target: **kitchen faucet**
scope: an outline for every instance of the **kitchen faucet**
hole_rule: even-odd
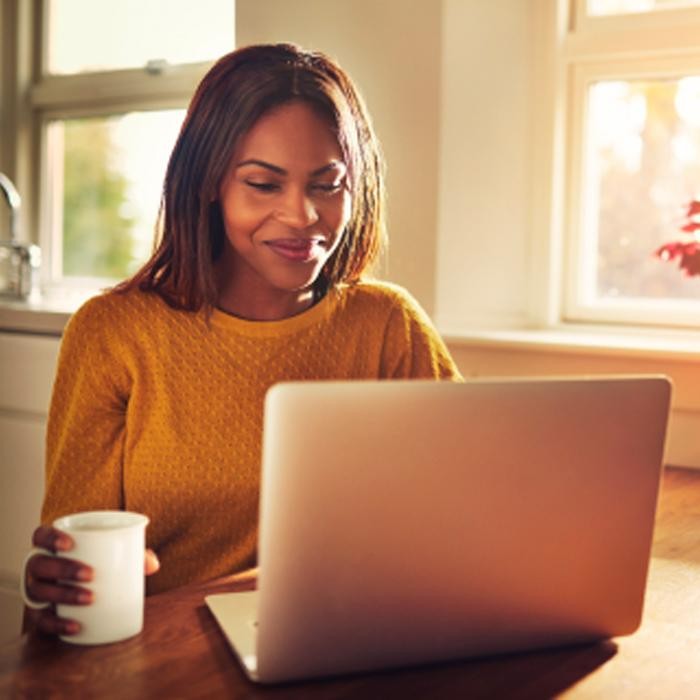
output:
[[[18,227],[19,213],[21,206],[21,198],[16,188],[8,176],[0,172],[0,188],[5,198],[9,208],[9,240],[0,240],[0,296],[22,299],[28,298],[37,285],[41,251],[38,246],[30,244],[23,244],[18,241]]]
[[[16,188],[10,179],[4,173],[0,172],[0,188],[4,195],[10,210],[9,221],[9,240],[13,243],[17,241],[17,229],[19,212],[21,205],[21,198]]]

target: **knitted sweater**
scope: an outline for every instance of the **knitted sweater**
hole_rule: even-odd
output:
[[[161,570],[147,579],[149,594],[255,566],[257,535],[263,400],[268,387],[282,380],[389,378],[459,378],[459,374],[444,345],[423,311],[404,289],[384,283],[363,283],[332,291],[319,303],[300,315],[279,321],[249,322],[215,310],[207,324],[204,314],[171,309],[153,292],[108,293],[91,299],[71,318],[63,338],[47,428],[46,490],[42,513],[44,524],[70,512],[95,509],[127,509],[148,514],[147,542],[161,560]]]

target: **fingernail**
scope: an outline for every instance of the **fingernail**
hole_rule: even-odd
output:
[[[81,567],[76,571],[75,578],[80,581],[90,581],[92,578],[92,570],[87,567]]]
[[[63,626],[64,630],[64,634],[76,634],[80,632],[81,628],[80,624],[76,621],[66,621]]]
[[[87,604],[92,602],[92,596],[91,592],[85,591],[79,591],[77,595],[77,602],[81,604]]]
[[[72,540],[67,537],[63,535],[57,537],[55,544],[55,549],[63,551],[69,550],[72,546]]]

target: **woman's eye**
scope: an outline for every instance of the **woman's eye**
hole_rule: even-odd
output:
[[[252,181],[246,180],[245,184],[250,187],[261,192],[267,193],[276,191],[279,189],[279,185],[275,183],[261,182]]]
[[[318,191],[324,193],[336,193],[342,189],[343,183],[341,182],[335,182],[331,183],[317,183],[312,186],[312,190]]]

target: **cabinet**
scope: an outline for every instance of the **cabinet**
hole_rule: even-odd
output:
[[[0,533],[0,641],[11,636],[18,629],[21,607],[17,589],[22,561],[30,545],[31,534],[38,523],[44,484],[44,445],[46,418],[60,342],[60,338],[16,333],[0,332]]]

